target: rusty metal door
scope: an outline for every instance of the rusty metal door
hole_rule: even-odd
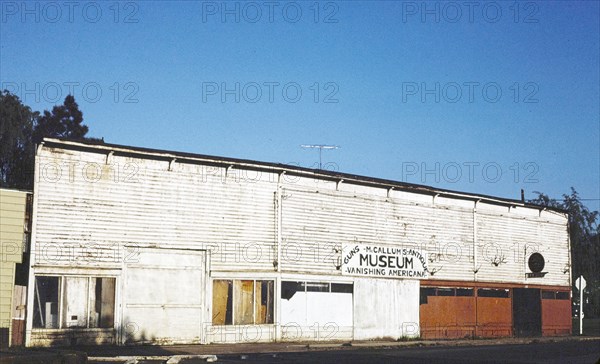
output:
[[[540,289],[520,288],[513,288],[513,315],[514,335],[520,337],[541,336],[542,332],[541,317],[541,300]]]

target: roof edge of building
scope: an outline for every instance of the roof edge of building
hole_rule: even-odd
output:
[[[167,160],[179,159],[190,162],[219,164],[220,165],[236,165],[252,169],[301,175],[309,175],[326,180],[343,181],[352,183],[402,191],[467,200],[479,201],[492,204],[519,207],[531,208],[541,210],[550,210],[565,214],[569,212],[560,208],[533,204],[514,199],[503,198],[484,194],[477,194],[445,189],[435,188],[430,186],[339,172],[307,168],[279,163],[257,161],[253,160],[224,157],[192,153],[156,149],[115,144],[92,140],[65,138],[44,138],[42,144],[49,146],[59,146],[71,149],[88,150],[103,150],[107,152],[149,157]]]

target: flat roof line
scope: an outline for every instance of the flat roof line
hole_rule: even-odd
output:
[[[531,204],[518,200],[502,198],[487,195],[466,193],[457,191],[436,188],[429,186],[384,179],[331,171],[313,169],[285,164],[215,156],[207,155],[128,146],[85,140],[76,140],[65,138],[44,138],[43,143],[49,146],[53,145],[71,147],[77,149],[91,149],[153,157],[167,160],[171,159],[186,160],[192,162],[235,165],[248,168],[282,173],[283,172],[304,176],[308,175],[327,180],[337,180],[342,179],[346,182],[384,188],[394,188],[403,191],[484,202],[502,205],[552,210],[563,213],[567,212],[559,208]]]

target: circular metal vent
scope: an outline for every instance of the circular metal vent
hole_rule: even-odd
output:
[[[545,260],[543,256],[539,253],[534,253],[529,257],[528,264],[529,268],[532,272],[537,273],[541,272],[543,269],[545,265]]]

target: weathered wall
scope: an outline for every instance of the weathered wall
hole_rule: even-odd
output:
[[[419,337],[419,282],[414,280],[397,280],[374,278],[357,278],[355,282],[354,305],[354,340],[379,339],[393,339]]]
[[[434,279],[569,285],[569,254],[566,218],[561,214],[531,208],[500,206],[457,199],[441,198],[420,194],[320,180],[315,178],[285,176],[279,179],[276,173],[250,171],[236,166],[221,167],[117,156],[111,156],[107,162],[107,154],[43,148],[38,158],[36,261],[55,265],[74,265],[115,266],[135,253],[135,249],[123,245],[142,246],[204,247],[212,250],[211,271],[273,271],[277,254],[279,215],[281,214],[281,250],[279,255],[281,271],[339,274],[340,244],[360,242],[417,247],[427,250]],[[537,250],[546,257],[545,278],[526,279],[526,256]],[[278,179],[282,187],[278,197]]]
[[[169,172],[169,162],[115,156],[107,166],[106,155],[102,154],[48,149],[44,148],[38,158],[36,251],[34,262],[42,264],[74,266],[119,267],[122,262],[134,259],[139,248],[157,246],[208,248],[214,251],[211,270],[272,270],[274,235],[274,184],[262,181],[242,184],[237,182],[234,171],[229,171],[227,179],[225,168],[177,164]],[[261,254],[246,259],[241,255],[247,245],[260,244]]]
[[[33,274],[105,272],[120,279],[116,298],[122,302],[127,264],[136,263],[144,249],[158,248],[207,250],[208,279],[227,275],[277,277],[287,274],[341,278],[342,243],[361,243],[418,248],[428,251],[430,280],[474,281],[570,286],[569,252],[566,215],[489,200],[478,202],[471,196],[452,198],[342,181],[328,180],[305,171],[303,176],[282,174],[280,169],[219,160],[186,161],[175,156],[149,156],[133,151],[112,153],[110,148],[90,150],[57,147],[57,142],[52,146],[44,146],[38,151],[32,254]],[[414,330],[406,325],[419,322],[419,281],[374,279],[346,277],[354,283],[354,339],[410,335]],[[546,259],[545,278],[526,278],[526,258],[534,251],[540,251]],[[262,338],[278,336],[278,327],[265,326],[256,329]],[[207,332],[216,341],[228,341],[240,333]],[[206,304],[210,306],[211,286],[208,282]],[[276,311],[280,309],[276,291]]]
[[[566,216],[557,213],[528,208],[502,206],[458,200],[440,199],[434,202],[433,196],[424,201],[422,196],[392,190],[389,197],[380,195],[376,188],[371,188],[373,194],[367,195],[368,189],[361,186],[354,192],[351,185],[342,183],[337,191],[335,185],[303,186],[300,179],[296,185],[285,185],[283,189],[282,215],[283,249],[282,265],[284,269],[318,271],[330,274],[340,274],[337,267],[340,263],[339,247],[343,243],[373,243],[392,246],[417,247],[428,252],[430,269],[434,273],[429,279],[525,283],[570,286],[569,249]],[[526,278],[528,256],[537,250],[546,257],[545,278]]]

